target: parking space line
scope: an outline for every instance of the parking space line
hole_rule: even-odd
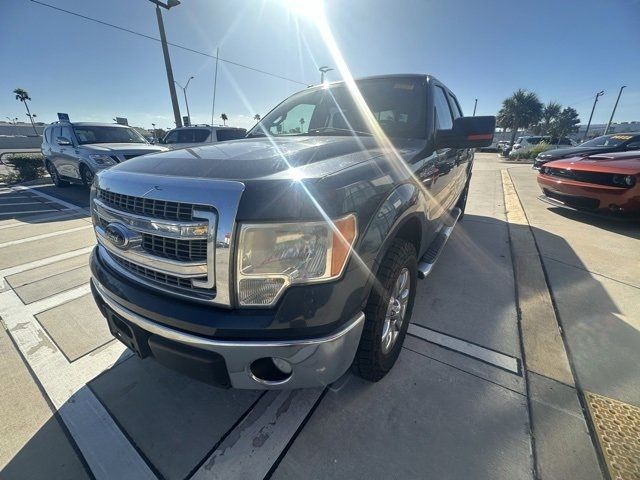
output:
[[[0,248],[8,247],[9,246],[44,239],[78,231],[87,229],[92,228],[92,225],[82,225],[84,226],[75,227],[70,229],[52,232],[25,238],[17,240],[9,241],[4,243],[0,243]]]
[[[8,228],[12,228],[18,226],[23,226],[35,223],[54,221],[67,217],[71,217],[75,216],[79,219],[81,219],[91,223],[91,220],[86,213],[83,213],[69,209],[64,209],[60,210],[55,210],[56,214],[48,213],[41,215],[33,215],[26,219],[19,219],[14,222],[0,225],[0,230]]]
[[[112,366],[122,357],[125,347],[121,345],[115,344],[100,351],[100,355],[93,356],[90,363],[86,362],[79,368],[69,363],[50,337],[35,318],[30,307],[25,307],[13,290],[0,293],[0,315],[7,329],[73,437],[96,479],[155,479],[156,477],[90,389],[85,385],[88,381]],[[57,295],[57,301],[62,300],[63,296]]]
[[[270,391],[263,395],[250,412],[228,435],[191,478],[196,479],[229,479],[236,478],[261,480],[269,473],[274,465],[321,397],[323,388],[298,390]]]
[[[429,329],[416,324],[410,324],[408,328],[408,333],[427,341],[474,358],[497,367],[521,376],[521,371],[520,364],[518,359],[496,351]]]
[[[0,206],[5,206],[26,205],[34,205],[51,204],[56,202],[46,201],[25,202],[10,202],[2,203],[0,198]]]
[[[59,306],[63,304],[76,299],[91,292],[89,283],[87,283],[74,288],[73,288],[32,303],[25,306],[26,309],[30,314],[35,315]]]
[[[47,199],[65,207],[69,209],[81,211],[89,214],[89,209],[87,208],[80,207],[74,204],[40,191],[36,187],[16,186],[16,190],[28,191],[28,192]]]
[[[68,252],[66,252],[46,258],[7,268],[0,271],[0,288],[4,288],[5,278],[15,274],[64,260],[91,252],[94,247],[93,246],[90,246]]]
[[[0,216],[14,215],[18,214],[21,215],[35,213],[52,212],[57,211],[61,211],[58,209],[42,209],[40,210],[16,211],[8,212],[0,212]]]

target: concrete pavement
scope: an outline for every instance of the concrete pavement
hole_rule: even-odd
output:
[[[7,331],[2,353],[13,359],[1,368],[13,372],[12,389],[0,388],[0,412],[19,403],[21,422],[8,424],[6,435],[16,441],[0,443],[0,478],[61,478],[82,478],[90,473],[97,478],[506,478],[602,478],[593,427],[583,413],[581,388],[637,405],[635,371],[623,358],[638,338],[621,329],[610,339],[577,304],[583,302],[598,312],[598,295],[584,302],[583,294],[593,294],[594,282],[610,282],[617,275],[616,287],[598,287],[611,295],[607,308],[615,304],[616,319],[639,334],[632,307],[639,303],[618,284],[635,290],[628,263],[620,261],[615,269],[602,260],[600,251],[585,241],[579,229],[587,229],[593,240],[601,235],[621,246],[637,240],[630,229],[627,235],[577,222],[572,227],[582,269],[569,254],[574,245],[558,214],[536,200],[535,178],[528,166],[504,165],[492,154],[478,154],[467,210],[429,279],[419,283],[412,328],[396,368],[378,384],[369,384],[349,374],[329,388],[286,393],[221,390],[190,380],[149,360],[139,360],[110,335],[87,290],[86,259],[94,241],[86,210],[88,191],[74,187],[59,190],[52,187],[0,191],[0,207],[12,213],[0,218],[0,314]],[[533,301],[531,312],[536,316],[541,304],[558,308],[559,320],[552,311],[536,348],[552,347],[568,366],[558,371],[535,367],[522,331],[522,300],[515,295],[541,276],[549,280],[548,303]],[[505,206],[505,172],[507,168],[522,214],[520,229]],[[522,251],[539,263],[537,275],[514,276],[513,265]],[[19,194],[41,203],[32,214],[7,209]],[[540,260],[536,250],[520,241],[529,233],[534,246],[547,245]],[[57,449],[28,449],[24,444],[55,442]],[[621,352],[593,352],[620,342]],[[588,358],[596,358],[603,371],[591,372]],[[25,469],[28,462],[47,467],[41,470]]]

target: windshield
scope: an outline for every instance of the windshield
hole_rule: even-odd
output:
[[[117,143],[148,143],[138,132],[131,128],[114,126],[74,126],[74,132],[79,144]]]
[[[335,135],[372,134],[351,96],[344,84],[301,92],[292,96],[273,110],[252,129],[248,136],[258,136],[267,134],[271,136]],[[359,89],[374,117],[389,137],[408,138],[426,138],[426,87],[423,79],[409,78],[386,78],[357,81]]]
[[[578,146],[585,147],[617,147],[621,145],[627,141],[632,139],[634,137],[631,135],[610,135],[606,136],[600,136],[588,141],[581,144]]]

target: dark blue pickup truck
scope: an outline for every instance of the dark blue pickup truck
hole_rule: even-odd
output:
[[[412,312],[417,280],[428,275],[456,223],[463,215],[470,182],[474,148],[492,144],[495,117],[463,117],[456,95],[435,78],[427,75],[389,75],[313,87],[293,95],[272,110],[247,135],[245,139],[142,156],[99,173],[92,187],[91,210],[98,242],[91,259],[93,294],[114,336],[142,357],[150,356],[169,367],[213,384],[237,388],[296,388],[330,384],[350,369],[368,380],[378,381],[392,368],[399,354]]]

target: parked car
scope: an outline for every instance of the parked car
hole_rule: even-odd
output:
[[[99,174],[92,190],[91,206],[98,245],[91,256],[92,292],[114,336],[137,353],[210,383],[239,388],[296,388],[330,384],[351,366],[361,377],[377,382],[392,368],[399,354],[410,321],[418,278],[429,275],[457,220],[463,215],[471,177],[473,149],[491,144],[496,117],[463,117],[457,98],[444,84],[428,74],[373,77],[356,81],[370,113],[363,114],[344,82],[315,87],[294,94],[266,115],[244,140],[154,154],[127,162]]]
[[[204,144],[240,139],[245,137],[247,130],[243,128],[220,126],[198,125],[177,128],[169,131],[159,142],[170,149],[185,148],[200,146]]]
[[[517,138],[509,154],[510,157],[522,156],[536,146],[544,142],[547,146],[547,150],[553,150],[573,146],[573,142],[567,137],[559,137],[561,138],[546,136],[522,136]]]
[[[559,159],[577,156],[585,156],[597,153],[604,153],[626,151],[640,150],[640,133],[634,133],[614,134],[597,137],[574,147],[568,148],[563,148],[551,151],[541,153],[536,157],[533,168],[538,170],[543,165],[548,162]]]
[[[152,145],[134,129],[128,126],[117,124],[77,122],[67,122],[61,121],[48,125],[43,132],[43,141],[41,147],[45,167],[56,187],[64,187],[72,183],[90,186],[97,172],[122,162],[138,156],[168,150],[164,147]]]
[[[574,157],[549,162],[542,166],[537,180],[546,200],[576,209],[623,214],[640,214],[640,150],[631,152],[616,152]]]

